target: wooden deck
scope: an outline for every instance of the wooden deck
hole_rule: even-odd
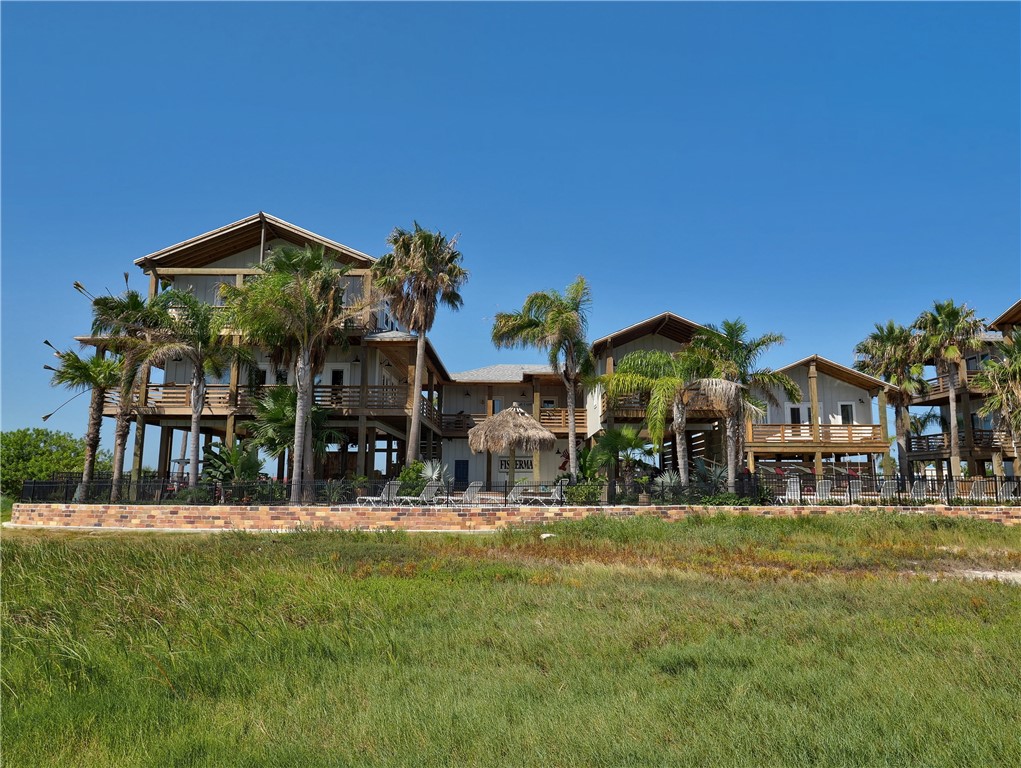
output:
[[[819,425],[818,439],[813,438],[813,426],[809,424],[753,424],[746,438],[746,448],[758,454],[792,454],[820,452],[824,453],[849,454],[882,453],[889,449],[889,443],[883,439],[880,425]]]

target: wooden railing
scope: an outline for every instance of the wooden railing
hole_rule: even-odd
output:
[[[629,394],[615,397],[612,404],[614,414],[643,418],[648,404],[648,396],[644,394]],[[718,414],[717,409],[713,408],[708,398],[700,393],[694,393],[689,398],[687,405],[688,413],[709,413]],[[601,398],[601,413],[606,414],[611,406],[610,400],[604,392]]]
[[[465,433],[475,426],[484,422],[487,418],[486,413],[460,413],[456,414],[439,414],[439,422],[443,431],[451,433]],[[568,427],[568,408],[544,408],[539,411],[540,415],[539,422],[550,431],[567,433]],[[587,429],[587,410],[582,408],[575,408],[576,431],[580,433]]]
[[[407,404],[408,388],[404,385],[382,386],[368,386],[363,399],[361,386],[332,386],[320,385],[313,388],[313,400],[316,405],[333,411],[362,409],[371,410],[404,410]],[[190,410],[190,384],[151,384],[147,387],[145,405],[146,409],[185,411]],[[232,408],[229,385],[207,385],[204,413],[228,413]],[[254,412],[256,401],[267,391],[277,385],[265,385],[252,389],[244,385],[238,388],[236,412],[250,414]],[[103,409],[108,413],[115,411],[120,403],[119,389],[107,391]],[[435,420],[436,414],[435,406],[422,397],[422,411],[424,415]],[[138,406],[139,399],[136,393],[133,399]]]
[[[799,444],[813,441],[813,426],[807,424],[753,424],[748,442],[780,444],[793,443]],[[877,443],[883,441],[881,425],[819,425],[819,442],[831,444]]]
[[[919,400],[925,400],[950,394],[949,377],[943,374],[925,380],[926,387],[925,390],[916,395],[914,399]],[[974,377],[978,372],[969,369],[965,373],[958,375],[956,388],[959,393],[968,389]]]
[[[923,453],[949,451],[951,444],[951,436],[949,432],[924,435],[914,435],[909,437],[909,451]],[[1013,447],[1009,435],[1005,431],[977,429],[973,431],[973,443],[975,447],[996,450]],[[958,444],[963,447],[966,442],[965,430],[961,429],[958,435]]]

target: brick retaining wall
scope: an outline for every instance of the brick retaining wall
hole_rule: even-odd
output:
[[[835,514],[867,509],[859,506],[776,506],[732,507],[670,506],[570,507],[478,507],[470,508],[436,507],[272,507],[214,506],[93,505],[18,503],[12,509],[12,524],[24,526],[193,530],[242,530],[255,531],[286,530],[298,527],[321,527],[343,529],[393,529],[443,531],[494,531],[511,524],[537,523],[580,518],[595,514],[606,514],[619,517],[650,514],[673,520],[697,514],[727,513],[782,517]],[[899,507],[881,508],[890,511],[954,517],[969,517],[1011,525],[1021,525],[1021,507],[952,507],[932,505],[921,507]]]

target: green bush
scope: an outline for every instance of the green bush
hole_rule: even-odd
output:
[[[565,489],[565,497],[568,504],[591,505],[600,503],[604,486],[603,482],[589,480],[582,481]]]
[[[399,495],[406,496],[416,496],[420,494],[425,487],[427,480],[423,471],[425,466],[423,462],[416,460],[403,468],[398,477],[400,484]]]

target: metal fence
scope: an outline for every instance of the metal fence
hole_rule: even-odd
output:
[[[901,477],[832,475],[819,478],[807,473],[745,473],[738,474],[734,493],[727,492],[725,482],[705,483],[696,479],[686,486],[659,479],[635,481],[582,480],[572,483],[566,481],[473,483],[379,480],[357,486],[349,480],[319,480],[301,484],[299,495],[301,505],[337,506],[354,504],[376,506],[599,506],[688,504],[701,505],[918,505],[942,503],[955,506],[1021,504],[1021,484],[1010,478],[982,478],[949,480],[921,479],[911,481]],[[193,488],[178,479],[145,477],[136,482],[123,480],[118,503],[147,504],[285,506],[290,504],[292,483],[269,480],[232,483],[203,482]],[[113,482],[107,477],[83,485],[78,477],[57,477],[43,481],[24,481],[21,502],[109,504]]]

